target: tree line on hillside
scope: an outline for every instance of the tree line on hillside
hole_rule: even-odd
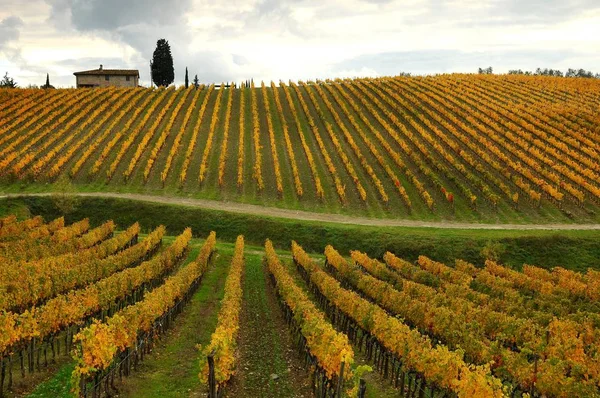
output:
[[[538,67],[535,71],[524,71],[520,69],[513,69],[508,71],[509,76],[510,75],[544,76],[564,77],[571,78],[575,77],[586,78],[600,78],[600,74],[594,74],[593,72],[582,69],[576,69],[570,68],[564,73],[557,69],[550,69],[546,68],[542,69]],[[493,69],[491,66],[487,68],[479,68],[478,71],[479,74],[493,74]]]
[[[0,80],[0,88],[18,88],[18,84],[17,83],[12,77],[8,76],[8,72],[6,72],[2,80]],[[30,88],[29,89],[33,88],[38,89],[38,88],[47,89],[54,89],[55,87],[50,84],[49,75],[48,73],[46,77],[46,82],[44,85],[38,86],[33,84],[29,84],[26,88]]]

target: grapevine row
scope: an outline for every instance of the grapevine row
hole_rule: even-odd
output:
[[[202,382],[208,383],[208,364],[205,358],[209,355],[214,354],[215,372],[215,378],[218,386],[226,383],[235,372],[236,364],[236,358],[237,338],[240,325],[239,321],[242,303],[242,290],[241,281],[244,268],[244,238],[240,235],[236,240],[233,257],[231,261],[230,269],[225,283],[224,294],[219,312],[217,326],[215,331],[211,336],[210,344],[203,349],[203,357],[200,362],[201,371],[200,378]]]
[[[416,331],[411,329],[400,320],[387,314],[382,308],[369,302],[356,293],[352,292],[341,287],[340,283],[319,268],[294,241],[292,247],[292,253],[294,260],[308,276],[311,283],[337,308],[356,322],[359,327],[371,334],[388,350],[395,356],[402,361],[402,366],[408,371],[412,370],[420,373],[429,381],[448,391],[452,391],[460,397],[503,397],[501,382],[490,375],[489,368],[471,366],[465,362],[460,352],[451,351],[444,345],[434,346],[430,339]]]
[[[133,349],[137,348],[138,338],[144,333],[151,332],[155,326],[154,322],[184,298],[193,285],[198,282],[208,268],[210,258],[216,243],[216,237],[214,231],[206,240],[196,260],[179,269],[174,275],[166,279],[163,284],[145,295],[142,301],[125,308],[103,322],[96,321],[81,331],[73,338],[77,346],[75,353],[76,365],[71,379],[77,380],[105,370],[112,364],[118,354],[128,349]],[[74,388],[74,393],[78,392],[79,383]]]

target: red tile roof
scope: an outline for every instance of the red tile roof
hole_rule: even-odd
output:
[[[131,76],[135,76],[139,77],[139,70],[115,69],[97,69],[93,70],[75,72],[74,75],[112,75],[127,76],[127,75]]]

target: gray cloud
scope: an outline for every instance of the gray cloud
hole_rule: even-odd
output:
[[[7,44],[12,41],[18,41],[20,33],[20,29],[23,25],[23,21],[19,17],[15,16],[11,16],[3,19],[0,23],[0,51],[4,50]]]
[[[126,65],[124,60],[109,60],[93,59],[91,63],[84,62],[73,64],[77,68],[84,69],[83,65],[91,64],[92,69],[96,67],[99,62],[110,66],[109,61],[115,61],[114,67],[123,66],[139,69],[142,80],[148,81],[148,64],[154,50],[157,38],[166,38],[170,43],[174,61],[176,82],[183,81],[183,70],[188,67],[192,76],[197,73],[201,82],[214,82],[231,80],[240,76],[251,78],[253,67],[248,65],[248,60],[240,55],[201,50],[189,51],[188,45],[196,33],[187,26],[184,15],[191,7],[191,0],[178,0],[168,3],[168,10],[165,10],[165,2],[161,0],[93,0],[85,2],[81,0],[46,0],[52,7],[51,17],[52,21],[68,21],[68,25],[78,31],[88,34],[92,33],[116,40],[133,48],[139,52]],[[206,33],[215,40],[242,35],[246,32],[260,30],[267,26],[273,29],[278,29],[280,34],[287,32],[298,35],[302,34],[301,30],[293,27],[300,25],[293,20],[291,4],[295,1],[285,1],[265,0],[258,3],[249,11],[240,11],[228,12],[227,19],[241,21],[243,26],[235,29],[230,26],[219,26],[211,28]]]
[[[201,28],[199,29],[208,33],[210,38],[216,39],[231,38],[242,36],[254,32],[261,32],[280,37],[286,35],[294,36],[306,39],[315,37],[316,33],[310,26],[297,20],[294,16],[294,8],[299,5],[316,7],[321,6],[321,2],[315,2],[311,0],[261,0],[253,6],[250,10],[236,9],[227,9],[227,19],[225,22],[212,27],[208,30]],[[236,21],[234,26],[227,22]]]
[[[139,68],[143,83],[148,84],[148,65],[158,38],[165,38],[170,42],[175,64],[176,83],[181,84],[186,66],[205,83],[252,78],[303,78],[303,73],[315,77],[325,77],[329,74],[360,73],[394,74],[403,71],[424,74],[457,71],[476,71],[477,67],[492,66],[498,71],[510,68],[533,69],[537,67],[582,67],[597,71],[600,59],[590,47],[599,43],[590,38],[589,45],[577,42],[577,53],[566,39],[556,45],[542,36],[546,31],[560,41],[555,32],[560,22],[577,21],[590,25],[580,14],[600,11],[600,0],[492,0],[480,2],[457,0],[416,0],[407,5],[401,0],[231,0],[225,2],[210,2],[205,0],[32,0],[26,3],[19,0],[0,0],[9,3],[8,9],[22,17],[0,17],[0,63],[3,57],[29,76],[41,68],[55,68],[59,84],[72,84],[71,71],[95,68],[101,63],[108,67]],[[61,49],[61,37],[69,37],[74,44],[97,39],[108,51],[106,58],[87,51],[84,58],[77,58],[76,51],[65,51],[67,59],[52,62],[30,52],[40,31],[48,32],[56,49]],[[559,27],[571,41],[581,33],[572,25]],[[422,51],[400,51],[413,48],[428,48]],[[527,40],[528,33],[534,38],[535,44]],[[40,9],[49,10],[40,18]],[[50,7],[40,7],[40,2],[46,2]],[[483,48],[485,52],[473,51]]]
[[[62,20],[66,17],[78,31],[90,31],[99,30],[110,31],[127,26],[140,24],[153,25],[173,25],[181,22],[182,15],[188,10],[191,4],[191,0],[171,0],[167,2],[160,0],[46,0],[51,7],[51,19]]]
[[[11,16],[3,19],[0,23],[0,55],[4,54],[9,61],[18,64],[25,64],[21,54],[21,49],[17,44],[20,34],[20,29],[24,24],[20,18],[16,16]]]
[[[33,65],[27,62],[22,55],[22,49],[18,42],[21,35],[21,29],[26,25],[21,18],[13,15],[3,19],[0,23],[0,61],[2,53],[12,63],[18,65],[21,70],[33,73],[42,73],[43,68],[38,65]],[[26,86],[18,79],[22,76],[16,73],[17,80],[20,86]],[[13,77],[15,73],[12,73]]]

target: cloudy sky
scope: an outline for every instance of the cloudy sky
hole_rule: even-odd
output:
[[[21,86],[44,83],[46,71],[50,74],[52,84],[65,87],[75,85],[74,71],[94,69],[103,64],[105,68],[131,68],[140,70],[142,84],[149,84],[149,62],[158,38],[166,38],[170,43],[174,58],[176,83],[182,84],[185,66],[203,82],[237,81],[253,78],[258,81],[392,75],[402,72],[425,74],[452,72],[474,72],[479,67],[493,66],[495,71],[502,72],[515,68],[528,69],[543,67],[565,69],[572,67],[600,72],[600,0],[229,0],[0,0],[0,73],[8,72]]]

